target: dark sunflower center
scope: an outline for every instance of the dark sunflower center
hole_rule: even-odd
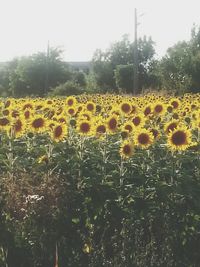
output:
[[[71,106],[73,105],[73,100],[71,99],[68,100],[68,105]]]
[[[49,124],[49,128],[52,129],[54,129],[52,128],[56,125],[54,123],[50,123],[52,124]]]
[[[131,108],[129,104],[125,103],[121,105],[123,106],[121,108],[124,113],[126,113],[130,112]]]
[[[149,143],[149,138],[148,134],[144,133],[142,133],[138,136],[138,140],[139,144],[145,145]]]
[[[86,123],[82,123],[80,126],[80,131],[84,133],[85,133],[89,132],[90,128],[90,125],[89,124],[85,122]]]
[[[123,149],[123,153],[126,155],[129,155],[131,153],[131,149],[130,145],[126,144],[128,145],[124,145]]]
[[[0,126],[5,126],[9,124],[9,120],[6,118],[1,118],[0,121]]]
[[[116,128],[117,124],[117,122],[115,118],[111,118],[113,119],[110,119],[109,124],[109,128],[113,130],[114,129]]]
[[[4,116],[10,115],[9,114],[9,110],[5,110],[2,112]]]
[[[139,125],[141,121],[140,117],[136,117],[132,119],[133,124],[136,126],[138,126]]]
[[[178,146],[183,145],[187,143],[187,138],[186,133],[180,130],[180,131],[175,132],[172,136],[172,142],[173,144]]]
[[[68,112],[71,116],[72,115],[75,113],[75,110],[71,108],[68,110]]]
[[[170,104],[175,108],[179,107],[178,106],[178,102],[176,101],[174,101]]]
[[[151,133],[153,134],[154,138],[155,139],[156,139],[159,133],[158,130],[154,129],[151,129]]]
[[[16,118],[17,117],[19,116],[19,112],[15,110],[12,112],[12,117]]]
[[[151,113],[151,109],[152,108],[149,107],[145,108],[144,113],[145,116],[149,115]]]
[[[126,125],[125,128],[127,130],[130,132],[132,131],[132,129],[131,125]]]
[[[33,106],[32,105],[28,103],[29,104],[25,104],[23,108],[23,110],[28,109],[26,108],[31,108],[32,110]]]
[[[43,106],[42,105],[38,105],[36,108],[36,110],[38,110],[42,108]]]
[[[59,138],[62,134],[63,130],[61,126],[60,125],[56,127],[54,131],[54,134],[55,138]]]
[[[172,123],[168,125],[167,130],[168,134],[171,130],[172,131],[177,127],[177,123]]]
[[[60,118],[58,121],[62,123],[66,123],[66,120],[64,118]]]
[[[17,132],[21,131],[22,127],[22,122],[19,120],[17,120],[14,126],[16,132]]]
[[[39,119],[35,119],[32,124],[33,127],[37,129],[38,128],[40,128],[44,126],[44,120],[41,118],[37,118]]]
[[[28,110],[26,111],[25,111],[24,115],[27,120],[30,116],[30,111]]]
[[[88,103],[87,108],[89,111],[93,111],[94,109],[94,105],[93,104],[89,104]]]
[[[97,132],[100,133],[105,133],[106,131],[106,127],[103,125],[99,125],[97,128]]]
[[[163,106],[159,104],[157,105],[156,105],[154,110],[155,110],[156,113],[158,113],[162,112],[163,108]]]

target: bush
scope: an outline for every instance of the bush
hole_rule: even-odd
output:
[[[67,81],[66,83],[62,84],[61,84],[53,89],[51,91],[49,95],[52,96],[62,96],[77,95],[83,93],[83,91],[78,83],[77,83],[73,81]]]

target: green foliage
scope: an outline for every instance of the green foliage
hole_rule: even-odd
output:
[[[167,54],[160,62],[160,70],[162,78],[162,84],[165,89],[174,91],[180,94],[184,92],[200,92],[200,78],[199,74],[200,68],[200,28],[193,26],[192,32],[190,41],[186,42],[180,42],[168,49]]]
[[[44,52],[40,52],[31,56],[14,59],[8,63],[5,69],[1,70],[2,75],[0,82],[1,87],[3,88],[7,95],[17,96],[20,97],[30,95],[44,96],[51,88],[65,82],[70,79],[72,75],[67,66],[61,60],[61,55],[62,51],[58,49],[51,48],[48,57]]]
[[[50,93],[48,94],[51,96],[62,96],[77,95],[83,93],[83,89],[81,88],[79,84],[73,81],[67,81],[66,83],[62,84],[61,84],[58,86],[52,89]]]
[[[111,88],[116,91],[123,87],[123,91],[124,90],[128,92],[132,91],[133,87],[133,66],[130,72],[132,63],[134,67],[134,52],[133,54],[135,44],[130,42],[127,35],[124,35],[122,40],[111,45],[111,46],[105,53],[100,50],[96,51],[93,57],[93,69],[97,83],[99,87],[107,88]],[[138,41],[138,54],[139,76],[139,90],[153,84],[154,80],[149,78],[149,72],[151,64],[153,57],[155,53],[153,40],[145,38],[140,38]],[[129,78],[127,82],[125,82],[125,77]]]
[[[115,86],[114,75],[114,71],[111,62],[107,61],[104,57],[104,53],[99,50],[97,50],[94,55],[93,60],[93,70],[94,76],[96,80],[97,86],[104,89],[105,88],[112,88],[110,89],[117,87]]]
[[[79,71],[77,71],[73,73],[73,81],[78,84],[82,87],[86,87],[86,78],[84,73]]]
[[[131,65],[119,65],[116,67],[115,74],[115,78],[117,87],[121,90],[125,90],[126,93],[132,93],[133,89],[133,64],[129,64]]]
[[[191,85],[191,81],[192,81],[191,77],[186,71],[186,70],[190,64],[191,52],[187,42],[180,42],[174,46],[173,47],[168,49],[167,54],[161,61],[160,66],[161,71],[162,75],[162,81],[163,87],[170,91],[173,91],[181,93],[188,91]]]
[[[10,143],[4,138],[0,152],[1,160],[1,177],[0,184],[1,188],[0,205],[1,212],[0,231],[0,260],[2,266],[17,267],[47,267],[55,265],[55,249],[57,243],[59,267],[69,266],[92,267],[100,266],[169,267],[189,267],[198,266],[200,259],[199,252],[200,240],[199,236],[200,228],[200,186],[199,153],[191,150],[181,153],[171,153],[157,144],[149,150],[137,150],[134,156],[126,161],[120,158],[118,151],[118,137],[113,135],[103,140],[73,136],[68,141],[56,144],[47,141],[47,136],[39,135],[29,139],[29,142],[14,140]],[[38,164],[38,158],[48,152],[48,161]],[[7,153],[12,153],[13,163],[9,164]]]

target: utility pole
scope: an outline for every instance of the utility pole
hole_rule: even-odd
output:
[[[44,95],[46,95],[49,87],[49,51],[50,53],[49,40],[47,46],[46,58],[46,62],[45,77],[45,84],[44,91]]]
[[[137,10],[135,7],[135,31],[134,48],[134,62],[133,67],[134,65],[134,69],[133,72],[134,70],[133,86],[133,94],[136,95],[138,91],[138,52],[137,35],[137,29],[138,25],[137,18]]]

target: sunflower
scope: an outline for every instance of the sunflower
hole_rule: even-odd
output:
[[[50,134],[51,135],[51,139],[56,142],[60,142],[61,141],[66,137],[67,133],[67,126],[63,123],[59,124],[57,124],[52,127],[52,130]]]
[[[97,104],[96,107],[96,112],[99,113],[102,111],[102,106],[99,104]]]
[[[29,102],[27,102],[22,106],[22,110],[30,109],[34,109],[34,107],[33,103]]]
[[[136,114],[138,110],[138,106],[137,105],[133,105],[132,103],[132,107],[131,114]]]
[[[111,115],[107,120],[107,126],[109,133],[115,133],[117,131],[118,127],[118,119],[117,115]]]
[[[123,101],[120,105],[120,112],[121,110],[122,114],[126,114],[126,115],[131,113],[132,109],[132,107],[131,103],[130,103],[127,101]]]
[[[179,99],[177,98],[172,98],[170,102],[170,105],[172,105],[174,109],[178,109],[179,108],[181,103]]]
[[[133,132],[134,126],[135,125],[131,122],[127,121],[128,122],[125,122],[122,128],[122,132],[124,130],[129,132],[129,133]]]
[[[2,113],[4,116],[8,116],[10,114],[10,110],[8,109],[4,109],[2,112]]]
[[[173,106],[169,104],[166,106],[166,109],[168,113],[172,113],[173,111]]]
[[[30,125],[32,132],[37,133],[41,133],[45,131],[46,127],[46,120],[43,116],[37,115],[34,117],[33,118],[30,123]]]
[[[58,122],[61,123],[65,123],[66,125],[67,121],[66,119],[65,116],[58,116],[57,119]]]
[[[58,116],[62,114],[64,110],[62,107],[59,107],[56,111],[56,115]]]
[[[78,115],[78,120],[86,120],[90,121],[92,117],[92,114],[90,112],[86,111],[84,112],[80,112]]]
[[[131,118],[132,124],[133,122],[134,127],[143,127],[145,123],[145,119],[146,120],[143,115],[142,113],[140,114],[139,114]]]
[[[73,96],[69,96],[68,98],[67,96],[66,103],[68,107],[70,107],[75,106],[77,102],[76,98]]]
[[[95,112],[96,108],[96,106],[94,102],[90,101],[89,100],[86,104],[86,109],[87,111],[92,113]]]
[[[32,114],[30,110],[28,109],[26,109],[23,113],[23,117],[24,115],[25,120],[29,120],[32,116]]]
[[[149,103],[148,105],[144,107],[143,112],[144,116],[146,117],[150,115],[151,115],[152,111],[152,107]]]
[[[79,113],[84,109],[84,105],[83,104],[79,104],[77,107],[77,112]]]
[[[5,130],[9,127],[10,123],[10,119],[6,117],[1,117],[0,120],[0,130]]]
[[[25,124],[23,119],[19,117],[18,119],[17,117],[17,119],[13,121],[11,128],[11,130],[12,132],[15,137],[15,138],[19,138],[24,134],[25,128]]]
[[[96,122],[94,126],[94,130],[95,134],[97,137],[101,137],[105,136],[107,130],[107,126],[105,122],[102,120],[100,120]]]
[[[176,129],[179,123],[178,120],[173,120],[169,121],[169,122],[165,124],[164,129],[165,133],[168,134],[175,129]]]
[[[6,108],[10,107],[12,103],[12,99],[7,99],[7,101],[5,103],[5,108]]]
[[[130,158],[133,154],[133,143],[131,141],[127,140],[126,140],[121,144],[120,149],[120,151],[119,152],[122,158]]]
[[[144,128],[139,129],[135,134],[134,137],[134,142],[136,145],[141,147],[142,148],[147,148],[153,143],[154,139],[154,137],[151,131]]]
[[[186,150],[189,146],[193,145],[192,140],[192,134],[190,130],[189,130],[184,126],[178,126],[174,131],[170,132],[167,139],[167,143],[168,147],[172,150]]]
[[[77,123],[76,128],[77,132],[81,135],[91,135],[92,131],[91,132],[92,128],[92,125],[90,121],[86,120],[79,120]]]
[[[69,107],[67,110],[67,114],[70,116],[74,116],[76,112],[75,108],[73,107]]]
[[[164,104],[165,103],[163,103],[159,101],[155,103],[153,109],[155,115],[162,115],[166,112],[166,108]]]
[[[11,117],[16,118],[18,117],[20,113],[19,112],[18,110],[12,110],[11,115]]]
[[[159,130],[156,128],[151,128],[150,131],[153,135],[154,139],[155,140],[159,139],[160,135]]]

